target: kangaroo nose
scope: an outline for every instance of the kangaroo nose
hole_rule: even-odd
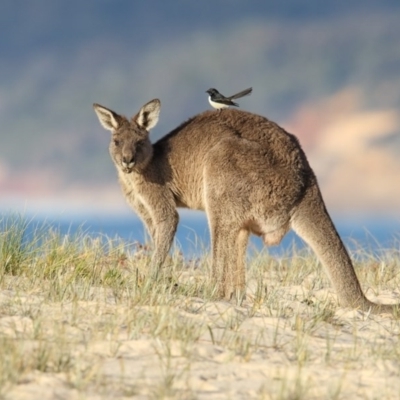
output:
[[[132,167],[134,164],[134,157],[132,156],[123,156],[122,159],[122,164],[126,167]]]
[[[131,163],[132,161],[133,163],[133,157],[131,156],[132,157],[123,156],[123,162],[127,164]]]

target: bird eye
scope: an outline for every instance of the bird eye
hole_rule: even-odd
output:
[[[120,142],[119,140],[115,139],[113,141],[115,146],[119,146]]]

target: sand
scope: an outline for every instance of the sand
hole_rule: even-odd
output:
[[[388,315],[372,316],[362,312],[339,307],[331,287],[309,289],[310,274],[300,285],[283,285],[277,279],[267,281],[265,297],[256,292],[256,280],[250,280],[247,299],[239,306],[227,302],[204,300],[201,296],[191,297],[171,293],[165,296],[165,304],[132,304],[129,295],[116,296],[112,289],[97,287],[86,288],[85,300],[61,300],[49,298],[46,291],[23,292],[20,278],[10,278],[0,293],[0,345],[2,356],[0,371],[1,397],[7,400],[50,399],[150,399],[154,398],[191,399],[400,399],[400,322]],[[399,290],[381,290],[378,301],[392,302],[399,301]],[[369,290],[368,297],[376,299]]]

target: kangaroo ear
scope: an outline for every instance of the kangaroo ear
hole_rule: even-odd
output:
[[[114,130],[118,129],[119,125],[120,125],[118,121],[120,118],[120,116],[114,112],[98,104],[93,104],[93,107],[98,117],[101,124],[105,129],[110,130]]]
[[[137,115],[132,119],[140,126],[148,131],[154,127],[157,124],[159,117],[161,103],[159,99],[153,99],[142,107]]]

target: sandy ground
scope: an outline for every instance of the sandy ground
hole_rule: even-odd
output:
[[[336,298],[329,289],[310,290],[306,285],[279,286],[276,282],[268,286],[269,298],[258,303],[255,293],[256,282],[250,282],[249,295],[240,307],[226,302],[205,301],[198,297],[166,295],[166,305],[131,305],[128,297],[117,298],[110,289],[90,288],[85,301],[60,301],[48,299],[42,292],[28,293],[10,288],[0,291],[0,344],[2,356],[0,371],[1,395],[5,400],[52,399],[126,399],[130,398],[217,399],[400,399],[400,322],[387,315],[371,316],[361,312],[332,306]],[[393,303],[399,295],[390,290],[380,292],[379,301]]]

